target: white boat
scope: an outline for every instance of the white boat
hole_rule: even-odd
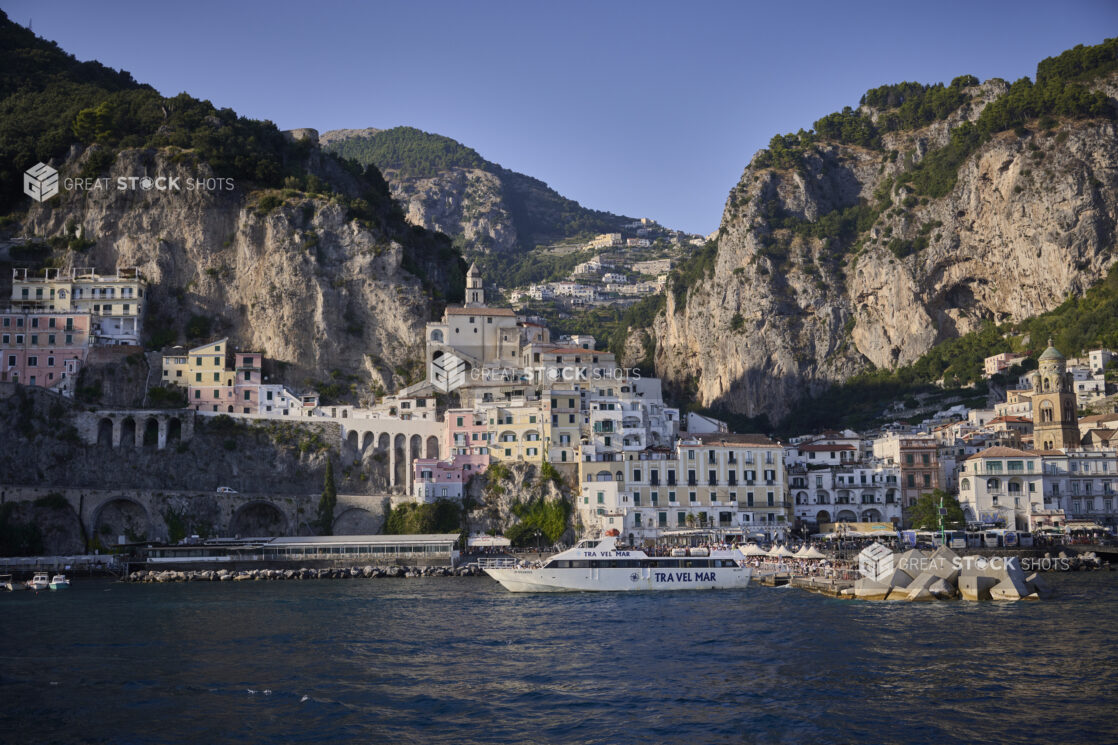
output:
[[[49,583],[49,588],[52,590],[68,589],[70,586],[70,582],[65,575],[60,574],[54,576]]]
[[[574,547],[553,556],[536,566],[483,566],[485,572],[511,592],[622,591],[725,589],[745,589],[750,580],[752,570],[739,564],[740,554],[730,551],[691,550],[690,555],[679,556],[680,549],[674,550],[672,556],[648,556],[644,551],[632,549],[617,549],[616,538],[608,537],[601,540],[584,540]]]
[[[27,589],[25,583],[16,582],[13,579],[11,574],[0,575],[0,591],[14,591]]]
[[[28,589],[37,591],[49,589],[49,583],[50,585],[47,573],[36,573],[31,580],[26,583]]]

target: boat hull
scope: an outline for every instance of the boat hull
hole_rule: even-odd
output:
[[[58,590],[69,589],[71,583],[67,582],[65,583],[49,583],[49,590]]]
[[[702,569],[622,568],[566,569],[500,567],[484,569],[487,574],[511,592],[588,592],[667,591],[729,589],[745,589],[751,580],[751,569],[739,567],[722,567]]]

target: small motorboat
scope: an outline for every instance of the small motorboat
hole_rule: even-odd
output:
[[[36,573],[31,580],[26,583],[27,589],[37,591],[49,589],[50,584],[47,573]]]
[[[70,582],[65,575],[60,574],[54,576],[49,583],[50,590],[58,590],[70,588]]]
[[[0,575],[0,591],[14,591],[27,589],[26,584],[14,581],[12,575],[9,574]]]

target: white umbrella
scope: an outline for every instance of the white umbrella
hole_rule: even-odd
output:
[[[793,553],[784,546],[781,546],[767,553],[769,556],[779,558],[788,558],[793,556]]]
[[[743,548],[739,549],[743,555],[747,557],[760,556],[766,556],[768,555],[766,551],[755,544],[750,543]]]
[[[813,546],[808,548],[800,554],[800,557],[806,559],[825,559],[828,557]]]

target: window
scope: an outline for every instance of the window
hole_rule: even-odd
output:
[[[677,525],[682,526],[686,525],[686,513],[681,511],[677,513]]]
[[[54,346],[56,343],[56,335],[54,334],[49,334],[48,337],[48,346]]]
[[[27,359],[27,365],[30,367],[37,367],[37,356],[29,356]]]
[[[658,527],[667,527],[668,523],[668,516],[667,512],[662,511],[658,513]]]
[[[698,501],[697,500],[697,496],[696,492],[690,490],[689,495],[689,501],[693,503]]]
[[[244,391],[244,400],[247,401],[251,401],[251,391]]]
[[[599,504],[603,504],[604,502],[604,492],[598,491],[596,497],[597,495],[597,503]]]
[[[220,374],[216,372],[214,373],[213,374],[213,378],[214,382],[220,382]]]
[[[200,390],[196,390],[195,389],[194,394],[195,399],[200,399],[201,397],[201,392]]]

